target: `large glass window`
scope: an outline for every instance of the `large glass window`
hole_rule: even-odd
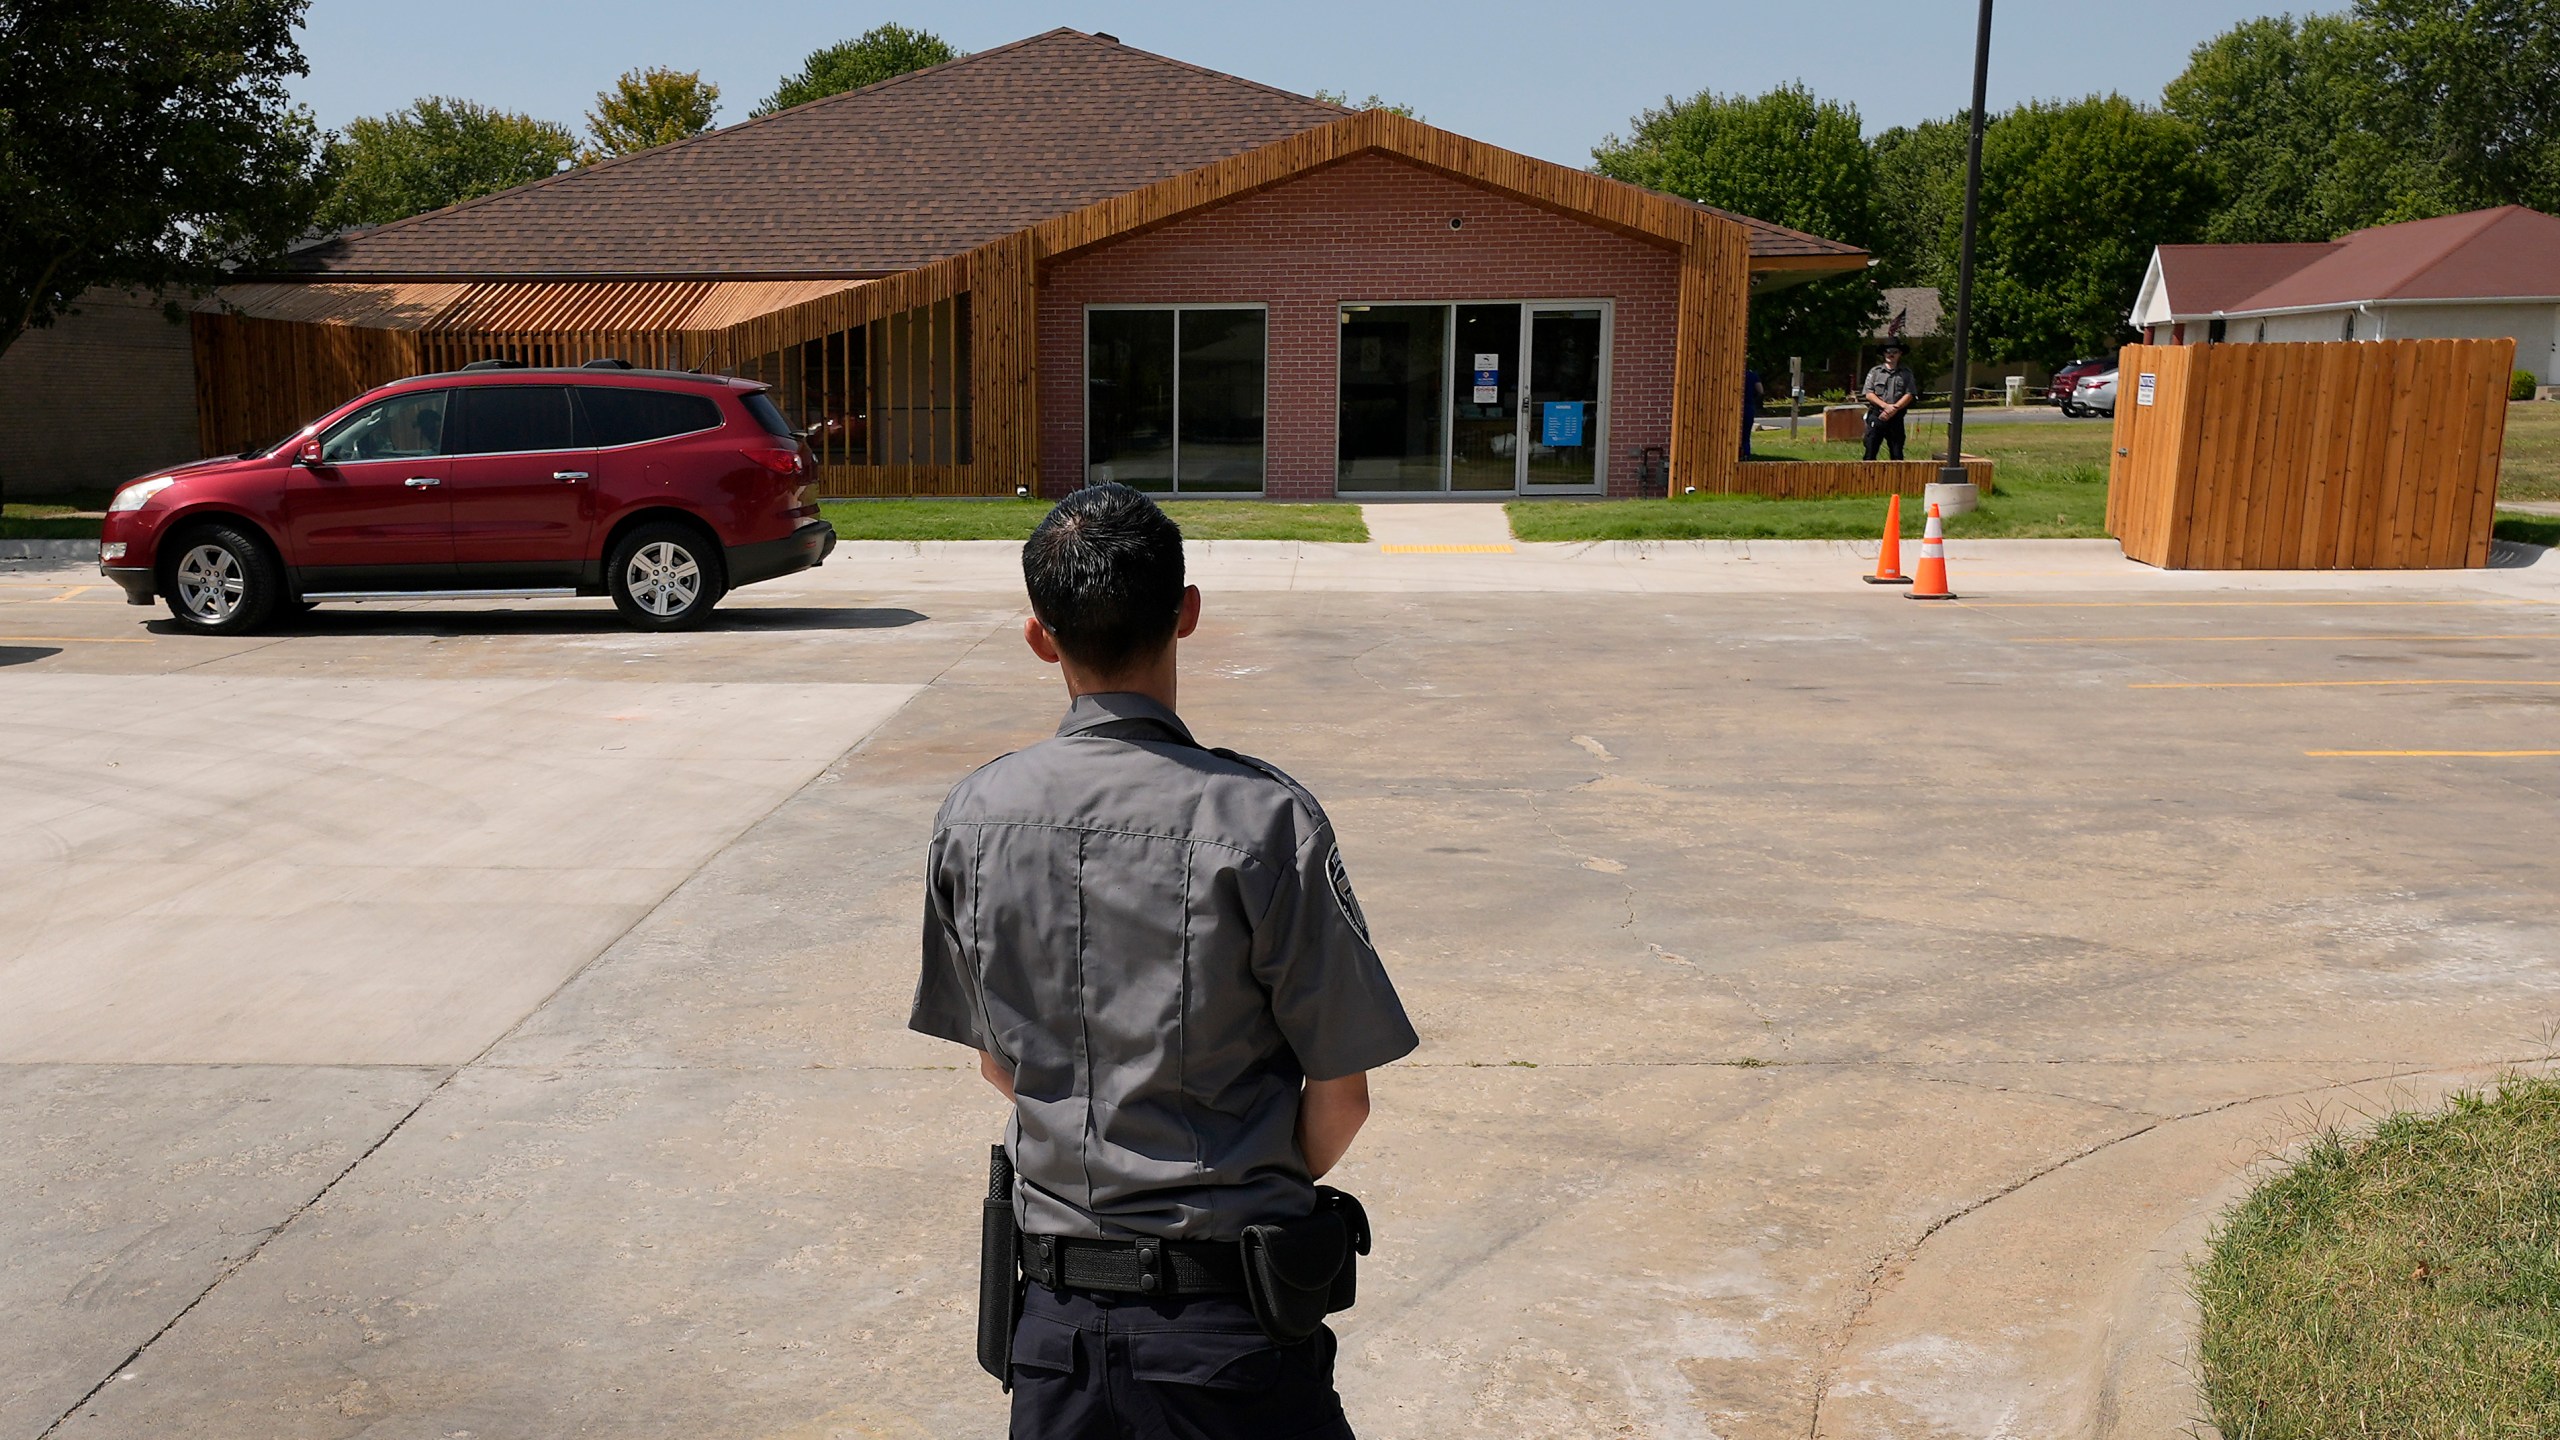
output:
[[[1457,491],[1513,491],[1517,486],[1521,307],[1516,304],[1482,304],[1455,306],[1455,360],[1451,386],[1452,432],[1450,488]]]
[[[1350,493],[1440,490],[1445,456],[1443,393],[1448,317],[1447,306],[1351,306],[1342,307],[1337,489]]]
[[[1172,307],[1089,310],[1087,318],[1087,481],[1116,482],[1159,493],[1250,493],[1263,489],[1265,452],[1266,319],[1261,309]]]

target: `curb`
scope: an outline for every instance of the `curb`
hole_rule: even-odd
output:
[[[100,541],[93,539],[0,539],[0,561],[15,560],[87,560],[94,563],[97,559]]]

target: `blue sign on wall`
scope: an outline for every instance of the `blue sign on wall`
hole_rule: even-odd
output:
[[[1585,401],[1556,401],[1543,404],[1541,443],[1551,447],[1577,447],[1584,444],[1584,423]]]

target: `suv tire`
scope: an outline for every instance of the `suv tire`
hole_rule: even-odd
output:
[[[182,533],[168,569],[164,591],[169,610],[180,625],[195,633],[228,635],[250,632],[266,622],[285,598],[282,570],[261,540],[239,525],[218,522]]]
[[[618,542],[607,562],[606,579],[612,599],[627,623],[652,632],[699,629],[726,590],[720,551],[692,526],[671,522],[656,522],[638,526]]]

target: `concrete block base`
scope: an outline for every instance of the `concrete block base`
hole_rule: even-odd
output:
[[[1929,483],[1924,494],[1924,515],[1926,505],[1937,505],[1942,518],[1949,518],[1973,511],[1979,507],[1979,487],[1971,483],[1948,484],[1944,483]]]

